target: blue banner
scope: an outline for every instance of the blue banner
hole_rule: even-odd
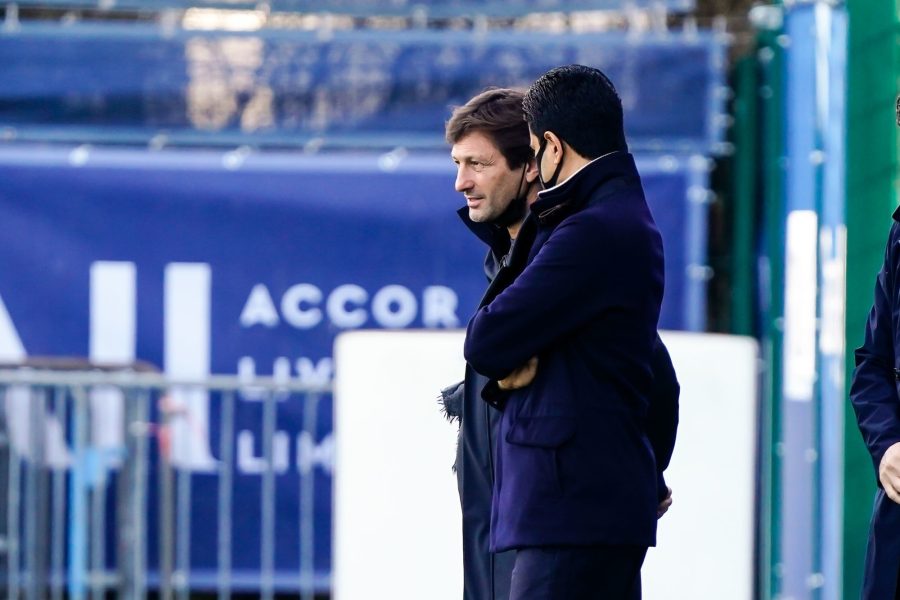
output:
[[[265,30],[246,34],[162,29],[148,26],[78,23],[68,26],[27,24],[0,34],[0,55],[5,75],[0,81],[0,131],[4,139],[151,144],[155,147],[182,144],[258,145],[318,149],[323,147],[444,148],[442,125],[451,108],[490,86],[529,86],[539,75],[556,66],[573,63],[594,65],[608,74],[619,90],[625,111],[625,125],[633,151],[715,154],[724,138],[724,41],[714,34],[547,33],[422,31],[320,31]]]
[[[447,155],[407,156],[403,154],[316,155],[72,149],[0,148],[0,217],[5,241],[0,247],[0,308],[6,307],[15,334],[28,355],[97,356],[102,328],[91,321],[110,317],[95,311],[112,291],[102,283],[134,272],[136,325],[132,339],[112,328],[112,347],[132,349],[135,357],[183,374],[181,360],[207,362],[191,367],[217,374],[269,375],[280,372],[313,384],[332,380],[331,348],[336,333],[355,328],[453,328],[465,326],[487,285],[481,267],[485,249],[454,214],[464,199],[453,190],[454,167]],[[665,242],[667,283],[660,328],[681,330],[705,312],[704,291],[687,275],[704,260],[687,240],[697,202],[688,201],[707,176],[694,159],[642,157],[638,161],[646,193]],[[316,481],[316,573],[327,586],[331,561],[331,399],[323,398],[314,439],[302,439],[302,401],[279,403],[277,428],[290,449],[277,477],[277,531],[275,558],[279,586],[296,585],[299,560],[297,503],[303,444],[312,452]],[[208,468],[217,454],[217,404],[211,403],[208,421],[191,424],[198,436],[192,456],[183,463],[194,471],[191,580],[196,585],[212,585],[215,566],[216,520],[207,516],[215,505],[217,475]],[[259,513],[259,501],[262,403],[244,395],[237,402],[235,505],[242,517],[233,521],[235,548],[259,548]],[[253,587],[260,566],[256,550],[234,553],[235,585]],[[196,340],[178,311],[184,303],[208,307],[208,339]],[[197,359],[179,354],[185,345],[198,348]],[[150,540],[151,569],[155,564],[155,540]],[[11,341],[0,339],[0,352]]]
[[[500,16],[515,16],[543,12],[565,12],[603,10],[648,9],[661,7],[674,11],[688,12],[695,8],[695,0],[456,0],[360,0],[270,0],[268,4],[273,12],[329,13],[363,16],[380,15],[412,16],[418,13],[440,18],[477,15]],[[213,8],[255,10],[259,3],[249,0],[21,0],[16,4],[48,6],[58,5],[72,7],[127,10],[134,9],[157,11],[166,9]]]

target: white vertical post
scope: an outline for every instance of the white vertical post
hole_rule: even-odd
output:
[[[137,310],[136,269],[134,263],[99,261],[92,264],[90,272],[90,328],[89,357],[93,364],[128,366],[134,362],[136,353],[136,314]],[[124,447],[124,402],[121,390],[111,387],[100,387],[91,389],[90,400],[90,437],[92,445],[100,449],[116,451]],[[118,466],[122,459],[106,455],[106,464]]]
[[[211,270],[207,263],[170,263],[165,270],[164,368],[167,375],[176,379],[204,381],[209,375],[211,358]],[[179,387],[169,391],[170,408],[174,413],[171,421],[172,447],[171,461],[174,466],[195,471],[215,472],[216,462],[211,453],[209,434],[209,396],[205,388],[191,388]]]

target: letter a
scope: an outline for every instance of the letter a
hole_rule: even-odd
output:
[[[279,321],[279,316],[271,296],[267,288],[264,284],[257,284],[252,290],[244,307],[240,317],[240,322],[242,326],[248,328],[257,324],[261,324],[267,327],[274,327],[278,325]]]
[[[0,361],[5,362],[18,362],[23,361],[26,357],[26,353],[20,338],[9,314],[1,297],[0,298]]]

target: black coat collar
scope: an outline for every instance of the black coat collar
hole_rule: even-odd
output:
[[[626,152],[615,152],[593,160],[561,184],[549,189],[541,191],[531,209],[540,224],[557,221],[587,204],[597,189],[613,179],[629,179],[638,176],[633,156]]]
[[[507,228],[490,223],[480,223],[472,221],[469,216],[467,206],[462,206],[457,213],[466,226],[480,239],[487,244],[496,257],[501,257],[507,254],[510,248],[510,240]]]

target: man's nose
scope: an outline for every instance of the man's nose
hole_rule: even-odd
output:
[[[458,168],[454,187],[457,192],[464,192],[471,189],[474,186],[468,174],[468,170],[463,167]]]

